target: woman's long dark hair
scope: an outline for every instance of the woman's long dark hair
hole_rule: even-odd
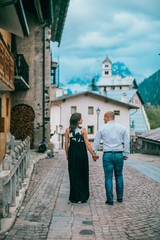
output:
[[[73,130],[77,128],[78,124],[78,122],[81,118],[81,114],[79,113],[73,113],[70,118],[70,128]]]

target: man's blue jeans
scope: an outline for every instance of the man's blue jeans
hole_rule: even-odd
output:
[[[121,153],[117,153],[113,152],[115,153],[104,153],[103,156],[103,165],[105,177],[105,184],[107,201],[109,202],[113,202],[113,169],[114,171],[116,183],[116,187],[117,199],[123,199],[123,165],[124,161],[123,154]]]

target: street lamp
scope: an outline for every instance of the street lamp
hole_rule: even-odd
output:
[[[101,111],[99,107],[96,109],[97,117],[97,131],[99,128],[99,117],[100,111]]]

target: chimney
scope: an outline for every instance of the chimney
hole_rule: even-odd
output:
[[[50,94],[50,101],[54,101],[56,98],[56,85],[52,84],[51,83]]]
[[[61,87],[57,88],[56,89],[56,98],[59,97],[63,96],[63,88]]]
[[[122,76],[119,74],[117,74],[116,77],[117,78],[115,79],[122,80]]]
[[[64,95],[68,95],[68,89],[64,89],[63,94]]]
[[[125,103],[127,103],[127,94],[125,93],[124,92],[121,96],[121,101]]]

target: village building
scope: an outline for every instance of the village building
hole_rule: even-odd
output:
[[[55,145],[60,147],[64,141],[63,137],[65,128],[69,125],[69,119],[71,115],[74,111],[82,113],[84,121],[84,126],[87,130],[89,139],[93,140],[95,136],[95,132],[97,131],[96,123],[97,115],[96,109],[100,109],[100,120],[99,124],[103,124],[103,118],[104,112],[109,111],[115,111],[116,120],[125,126],[129,135],[133,141],[136,141],[136,136],[139,134],[144,133],[150,130],[150,125],[143,105],[143,101],[138,91],[138,86],[135,80],[132,76],[128,76],[123,79],[119,74],[115,76],[112,75],[112,63],[108,57],[106,57],[102,64],[102,76],[97,83],[98,91],[84,92],[67,96],[67,91],[61,87],[57,88],[55,80],[51,87],[52,92],[51,97],[51,130],[53,135],[51,140]],[[124,110],[127,103],[129,107],[127,111]],[[120,102],[123,106],[120,111],[119,107]],[[115,104],[111,104],[111,100],[113,100]],[[103,99],[108,99],[106,103]],[[91,110],[92,114],[87,113]],[[67,123],[63,119],[67,119]],[[64,112],[66,115],[65,117]]]
[[[155,128],[157,129],[150,130],[149,132],[141,134],[142,135],[138,135],[137,140],[138,143],[141,147],[141,153],[149,154],[153,155],[157,155],[160,156],[160,128]]]
[[[139,109],[134,110],[130,110],[130,123],[129,121],[130,129],[130,135],[133,136],[146,132],[150,130],[150,125],[143,105],[144,103],[138,91],[138,86],[135,79],[131,76],[126,76],[124,79],[119,73],[115,76],[112,75],[112,64],[111,60],[107,56],[103,62],[102,65],[102,76],[98,81],[97,83],[98,89],[99,94],[103,94],[110,98],[130,104],[139,107]]]
[[[50,41],[56,41],[60,44],[66,16],[69,4],[69,0],[51,1],[44,1],[19,0],[15,1],[8,1],[0,3],[0,127],[0,163],[7,150],[6,146],[7,138],[9,132],[19,140],[23,140],[28,136],[30,137],[31,147],[37,148],[41,142],[47,142],[50,146],[50,87],[51,65]]]
[[[148,132],[146,131],[150,130],[150,126],[145,110],[143,105],[143,101],[137,89],[132,89],[128,90],[117,90],[111,91],[113,90],[107,91],[107,96],[116,100],[122,101],[138,107],[138,109],[134,110],[130,110],[130,135],[132,136],[137,135],[141,133]]]
[[[34,1],[30,0],[16,0],[12,1],[0,1],[0,235],[10,229],[15,220],[17,211],[20,207],[29,183],[34,163],[30,157],[30,147],[38,149],[41,142],[45,143],[53,152],[53,144],[50,143],[50,92],[51,60],[50,41],[56,41],[60,45],[65,20],[69,4],[69,0],[38,0]],[[6,225],[6,218],[9,219]]]
[[[69,120],[72,113],[77,112],[82,113],[83,122],[82,126],[87,129],[89,141],[93,141],[95,137],[97,131],[100,125],[104,124],[104,113],[108,111],[114,111],[116,121],[122,124],[126,127],[128,134],[130,134],[129,121],[130,121],[129,116],[129,112],[131,108],[135,110],[139,108],[133,105],[116,100],[110,98],[106,96],[93,92],[88,91],[72,95],[64,95],[55,99],[51,103],[51,130],[53,135],[51,140],[54,144],[56,148],[64,148],[64,138],[65,130],[69,125]]]
[[[11,34],[8,32],[1,29],[0,30],[0,162],[1,162],[4,155],[5,155],[6,151],[7,134],[10,130],[11,112],[11,92],[15,90],[14,83],[14,58],[10,51],[11,47]]]

